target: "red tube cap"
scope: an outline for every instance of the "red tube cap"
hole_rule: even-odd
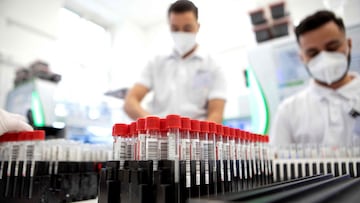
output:
[[[239,129],[235,129],[235,131],[236,137],[235,135],[236,139],[241,139],[241,130]]]
[[[136,130],[139,131],[144,131],[145,129],[145,118],[138,118],[136,122]]]
[[[29,133],[31,137],[32,135],[32,140],[45,140],[45,131],[41,130],[34,130],[36,131],[28,132],[28,135]]]
[[[129,131],[129,126],[127,124],[119,123],[117,125],[116,123],[113,127],[113,130],[112,135],[115,136],[124,136],[128,135]]]
[[[190,118],[186,117],[182,117],[181,120],[181,126],[182,130],[189,131],[191,130],[191,122]]]
[[[137,119],[137,131],[144,131],[145,129],[145,118],[141,118]]]
[[[230,135],[228,135],[232,138],[235,138],[236,135],[235,128],[229,128],[230,130]]]
[[[129,134],[132,135],[136,134],[137,124],[137,122],[132,122],[129,127]]]
[[[163,118],[161,118],[160,121],[160,131],[162,132],[166,132],[167,130],[167,120]]]
[[[197,120],[191,120],[191,131],[194,132],[200,132],[200,122]]]
[[[214,122],[209,122],[209,132],[212,133],[216,133],[217,131],[217,124]]]
[[[160,130],[160,118],[155,116],[148,116],[147,118],[146,116],[145,126],[146,130]]]
[[[230,128],[226,126],[223,127],[224,134],[223,132],[224,136],[228,137],[230,134]]]
[[[178,115],[168,115],[167,117],[166,115],[167,123],[167,128],[169,129],[176,128],[180,129],[181,127],[181,117]]]
[[[200,121],[200,126],[201,132],[205,133],[209,133],[209,123],[206,121]]]
[[[216,131],[217,135],[222,136],[224,134],[223,127],[222,125],[218,124],[216,126],[217,133]]]

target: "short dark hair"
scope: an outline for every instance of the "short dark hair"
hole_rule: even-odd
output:
[[[168,18],[170,15],[170,13],[182,13],[190,11],[193,12],[197,20],[198,18],[198,9],[194,4],[193,2],[186,0],[179,0],[170,5],[170,6],[168,10]]]
[[[333,12],[326,10],[320,10],[302,20],[299,25],[295,28],[295,32],[298,43],[300,35],[305,34],[305,33],[316,29],[327,23],[332,21],[333,22],[345,33],[345,27],[342,19],[336,16]]]

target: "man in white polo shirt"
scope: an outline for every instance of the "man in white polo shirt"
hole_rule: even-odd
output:
[[[323,144],[326,146],[344,146],[359,145],[360,131],[360,78],[358,74],[354,72],[349,72],[352,44],[351,39],[346,37],[345,28],[342,20],[329,11],[319,11],[303,20],[295,29],[296,34],[301,53],[301,58],[306,65],[309,73],[312,78],[308,87],[301,92],[285,100],[279,107],[270,134],[271,142],[276,145],[287,145],[292,143],[303,144],[312,143]]]
[[[221,123],[224,109],[226,94],[226,86],[223,73],[212,58],[201,50],[196,41],[196,35],[199,29],[198,16],[198,12],[197,8],[192,2],[185,0],[179,0],[172,4],[168,11],[168,15],[169,23],[175,47],[173,53],[165,56],[159,56],[150,61],[142,73],[141,78],[128,93],[125,102],[124,109],[131,118],[135,119],[149,115],[153,115],[164,116],[168,114],[178,114],[196,119],[203,119]],[[152,102],[148,111],[142,108],[140,103],[146,94],[151,91],[154,91],[154,97]]]

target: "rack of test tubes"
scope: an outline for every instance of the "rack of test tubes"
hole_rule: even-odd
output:
[[[268,145],[269,140],[267,136],[252,133],[224,126],[211,122],[194,120],[176,115],[169,115],[164,118],[152,116],[141,118],[130,124],[114,124],[113,129],[113,160],[107,162],[106,167],[101,172],[99,199],[99,203],[111,202],[148,203],[154,202],[161,203],[171,202],[182,203],[192,198],[195,199],[256,188],[273,183],[272,161],[270,157],[270,149]]]
[[[232,202],[270,202],[274,203],[291,202],[301,202],[305,203],[314,202],[318,203],[341,202],[347,203],[358,202],[360,198],[359,189],[360,191],[360,152],[359,148],[358,137],[352,137],[355,139],[347,146],[338,145],[338,146],[323,144],[293,144],[285,146],[271,147],[273,170],[273,183],[269,184],[264,187],[259,187],[254,190],[244,190],[237,192],[210,196],[205,198],[195,199],[190,199],[189,203],[200,203],[215,202],[219,203]]]
[[[30,132],[8,133],[0,136],[0,202],[10,202],[14,203],[21,202],[29,203],[42,202],[46,203],[69,202],[96,198],[98,192],[99,172],[103,164],[107,161],[111,155],[111,148],[110,150],[100,145],[91,145],[62,139],[54,140],[45,140],[45,135],[44,131],[28,131]]]

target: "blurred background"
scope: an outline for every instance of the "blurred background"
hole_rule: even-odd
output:
[[[172,0],[0,0],[0,107],[31,118],[35,126],[46,129],[53,134],[91,143],[108,143],[112,141],[110,128],[114,123],[131,121],[122,109],[124,95],[138,78],[148,59],[160,53],[168,53],[172,46],[167,19],[167,10]],[[335,11],[339,16],[343,17],[350,36],[354,38],[352,66],[354,70],[360,67],[360,0],[288,0],[284,1],[268,0],[193,0],[199,9],[200,32],[197,39],[200,45],[213,55],[224,70],[228,84],[228,94],[223,124],[260,133],[267,133],[278,104],[284,98],[300,90],[306,83],[308,76],[297,55],[298,49],[293,33],[293,29],[301,19],[317,10],[328,9]],[[148,95],[144,102],[145,106],[151,95]]]

